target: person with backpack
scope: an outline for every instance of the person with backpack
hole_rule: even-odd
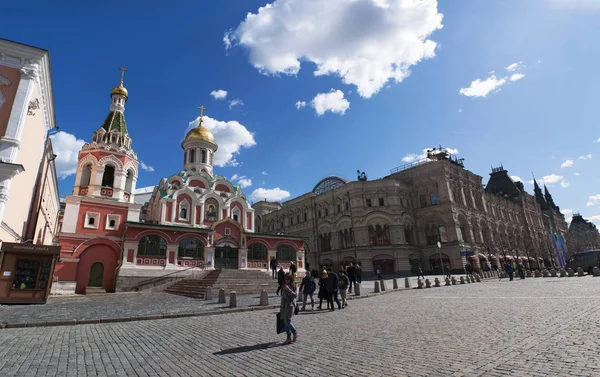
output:
[[[349,284],[349,279],[345,272],[342,270],[340,270],[339,275],[339,281],[338,285],[341,299],[342,299],[342,304],[341,308],[345,308],[348,305],[347,300],[347,294],[346,289],[348,288]]]
[[[301,283],[300,290],[303,294],[303,302],[302,311],[304,311],[307,303],[307,298],[310,297],[312,310],[314,310],[314,300],[313,295],[316,290],[316,283],[314,278],[308,270],[306,274]]]

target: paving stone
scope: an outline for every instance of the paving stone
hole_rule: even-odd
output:
[[[261,310],[212,316],[178,318],[116,323],[89,324],[73,326],[8,328],[0,330],[0,367],[2,376],[225,376],[304,376],[313,374],[343,376],[539,376],[556,375],[597,376],[600,370],[596,355],[600,352],[600,322],[591,320],[600,310],[600,280],[590,276],[576,279],[544,278],[509,281],[493,279],[482,284],[460,285],[427,290],[407,289],[351,301],[347,308],[333,312],[308,310],[293,318],[301,335],[298,342],[287,346],[280,345],[286,336],[275,334],[275,310]],[[169,312],[198,310],[203,300],[157,302],[157,295],[151,295],[157,314],[164,314],[166,305],[171,304]],[[134,295],[137,304],[145,305],[144,315],[152,315],[152,302],[147,302]],[[62,313],[60,304],[35,307]],[[134,311],[133,302],[126,300],[124,306],[131,306],[129,313],[141,314],[141,307]],[[73,309],[89,315],[84,306],[74,305]],[[114,316],[117,312],[103,299],[106,308]],[[0,315],[5,316],[13,310],[1,307]],[[113,295],[110,304],[118,305],[118,295]],[[99,303],[88,301],[98,311]]]

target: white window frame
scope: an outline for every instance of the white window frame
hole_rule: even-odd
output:
[[[106,216],[105,230],[116,230],[118,229],[120,225],[120,221],[121,217],[120,215],[110,214]],[[110,226],[110,221],[113,220],[115,221],[115,226],[113,227]]]
[[[91,229],[98,229],[99,225],[100,217],[100,213],[94,212],[86,212],[84,227],[84,228]],[[94,218],[94,225],[89,225],[89,220],[90,218]]]
[[[179,210],[177,216],[179,220],[184,220],[186,221],[190,220],[191,213],[190,212],[191,209],[190,204],[186,198],[179,203]],[[186,209],[186,216],[185,218],[181,217],[181,211],[182,209]]]

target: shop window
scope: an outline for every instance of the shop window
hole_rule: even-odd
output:
[[[371,207],[372,205],[371,199],[369,197],[368,199],[367,197],[366,202],[367,207]]]
[[[379,198],[379,206],[383,206],[385,205],[384,198]]]
[[[86,214],[84,227],[87,228],[93,229],[97,229],[100,218],[100,214],[99,213],[87,212]]]
[[[17,259],[15,267],[15,271],[13,281],[13,289],[38,289],[42,290],[47,288],[52,262],[49,260],[44,261],[23,259]]]

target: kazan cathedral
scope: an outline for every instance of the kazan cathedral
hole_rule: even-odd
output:
[[[268,271],[270,260],[275,257],[286,270],[293,261],[300,272],[304,271],[305,262],[303,237],[259,234],[255,232],[254,209],[250,207],[242,190],[223,177],[213,174],[213,158],[218,146],[212,133],[204,127],[201,113],[198,126],[188,132],[181,145],[184,152],[184,165],[182,170],[167,178],[163,178],[151,193],[148,202],[142,205],[135,198],[139,165],[125,121],[124,112],[129,93],[122,82],[111,91],[110,110],[105,120],[79,152],[77,173],[72,195],[66,196],[59,238],[61,253],[54,274],[56,291],[62,293],[127,290],[136,284],[176,272],[184,276],[200,269],[239,269]]]

